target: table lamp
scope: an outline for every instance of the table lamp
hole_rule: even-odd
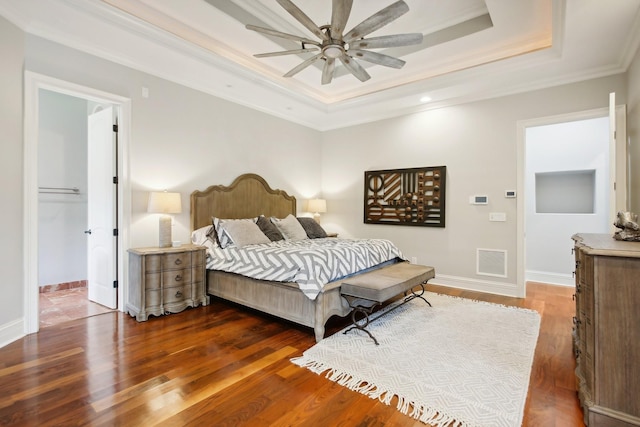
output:
[[[320,223],[320,213],[326,213],[326,200],[322,199],[310,199],[308,202],[307,210],[313,213],[314,220],[318,223]]]
[[[150,192],[147,211],[150,213],[158,213],[162,214],[159,219],[159,247],[172,247],[172,231],[171,227],[172,219],[169,214],[181,213],[181,197],[180,193],[163,191],[165,192]]]

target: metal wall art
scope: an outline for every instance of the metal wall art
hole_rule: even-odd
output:
[[[364,182],[364,222],[371,224],[382,224],[439,227],[445,227],[445,196],[446,166],[370,171],[365,171]]]

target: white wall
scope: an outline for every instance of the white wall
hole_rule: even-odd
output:
[[[83,280],[87,280],[87,240],[84,231],[87,226],[87,124],[88,104],[86,100],[46,90],[40,90],[39,100],[38,183],[39,187],[54,187],[79,188],[79,194],[54,194],[41,191],[38,198],[38,251],[38,284],[42,286]]]
[[[0,137],[2,153],[0,157],[0,196],[2,200],[2,209],[0,209],[0,224],[2,224],[2,235],[0,239],[0,270],[2,277],[0,284],[0,347],[22,334],[23,328],[23,273],[22,269],[23,265],[23,177],[22,157],[23,143],[22,114],[23,106],[22,93],[24,46],[24,33],[0,16],[0,50],[2,58],[0,62],[0,128],[2,132]]]
[[[572,274],[575,269],[575,259],[571,251],[573,244],[571,236],[576,233],[605,233],[609,231],[609,193],[608,189],[609,177],[609,116],[600,118],[526,128],[526,164],[525,185],[527,193],[526,204],[526,280],[567,285],[574,285],[574,279]],[[536,212],[536,173],[573,171],[596,170],[594,202],[595,212],[591,214],[541,213]]]
[[[275,188],[285,189],[300,200],[319,194],[321,188],[320,177],[321,136],[318,132],[174,83],[70,49],[34,36],[27,36],[26,69],[132,99],[132,105],[129,159],[132,194],[132,221],[130,247],[151,246],[157,245],[158,232],[157,216],[146,213],[148,191],[163,190],[176,191],[182,194],[183,213],[175,215],[173,238],[185,242],[189,240],[189,194],[195,190],[202,190],[213,184],[229,184],[241,173],[252,172],[261,175]],[[148,88],[149,98],[142,97],[142,87]]]
[[[516,235],[516,199],[504,198],[504,190],[515,190],[517,186],[517,121],[607,107],[610,92],[626,93],[623,75],[596,80],[414,114],[364,125],[326,132],[323,136],[323,193],[327,199],[328,213],[323,216],[323,225],[345,235],[388,238],[397,243],[407,258],[416,257],[418,262],[436,267],[436,283],[507,294],[516,294],[516,262],[517,258]],[[402,168],[447,165],[446,228],[411,227],[363,224],[363,179],[365,170]],[[476,248],[507,250],[507,279],[489,278],[476,274]],[[489,195],[488,206],[469,205],[469,196],[476,194]],[[489,222],[489,212],[505,212],[507,222]],[[621,94],[618,103],[626,102]]]
[[[629,170],[629,210],[640,215],[640,50],[638,50],[627,74],[628,88],[627,132],[629,144],[630,169]]]

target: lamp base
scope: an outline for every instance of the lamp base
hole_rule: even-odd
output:
[[[320,216],[322,216],[318,213],[314,213],[313,216],[314,220],[319,224],[320,224]]]
[[[159,219],[159,247],[164,248],[172,246],[172,233],[171,226],[172,220],[169,215],[162,215]]]

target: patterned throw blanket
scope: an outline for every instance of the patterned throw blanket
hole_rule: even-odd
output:
[[[295,282],[308,298],[315,300],[325,284],[396,258],[403,258],[399,249],[390,241],[382,239],[356,239],[320,238],[294,241],[279,241],[266,244],[251,245],[240,248],[233,246],[222,249],[218,247],[208,247],[207,268],[244,275],[255,279],[285,282]]]

